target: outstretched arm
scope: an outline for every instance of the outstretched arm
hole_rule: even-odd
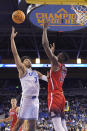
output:
[[[41,73],[37,71],[38,75],[40,79],[45,81],[48,82],[48,80],[47,76],[46,76]]]
[[[48,23],[50,23],[46,21],[44,24],[43,29],[42,42],[42,44],[47,55],[51,62],[52,68],[54,72],[58,67],[58,60],[56,56],[54,54],[49,46],[49,43],[47,35]]]
[[[11,117],[10,116],[7,118],[1,119],[0,122],[7,122],[11,121]]]
[[[43,31],[42,40],[42,44],[46,53],[50,60],[52,60],[53,56],[53,54],[50,49],[49,44],[48,38],[47,35],[48,22],[45,22],[43,26]]]
[[[54,54],[55,50],[55,43],[51,44],[50,43],[50,48],[52,53]]]
[[[17,33],[17,31],[15,34],[15,29],[16,28],[12,27],[11,40],[11,48],[15,62],[16,65],[19,72],[21,71],[24,72],[25,71],[24,66],[22,63],[17,51],[14,39],[16,37]]]
[[[11,118],[9,117],[7,118],[1,119],[0,122],[7,122],[11,121]]]

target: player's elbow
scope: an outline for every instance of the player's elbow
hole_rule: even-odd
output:
[[[42,42],[43,47],[45,47],[46,43],[44,42]]]
[[[16,59],[17,55],[17,54],[13,49],[12,52],[14,59]]]
[[[45,40],[42,38],[42,45],[46,44]]]
[[[46,41],[42,41],[42,43],[43,47],[48,48],[48,42]]]

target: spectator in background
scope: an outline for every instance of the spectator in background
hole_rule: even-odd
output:
[[[10,116],[8,118],[2,119],[1,118],[0,122],[11,122],[11,126],[10,131],[12,131],[12,130],[14,127],[17,121],[17,116],[19,109],[18,105],[17,107],[17,102],[16,98],[11,98],[11,109],[9,110]],[[21,127],[20,130],[21,131],[22,131]]]

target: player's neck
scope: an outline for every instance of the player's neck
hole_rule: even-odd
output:
[[[31,67],[27,67],[27,69],[32,70],[32,68]]]
[[[18,106],[12,106],[12,109],[14,109]]]

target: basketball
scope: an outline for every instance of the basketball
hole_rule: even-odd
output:
[[[17,10],[13,12],[12,17],[13,22],[17,23],[15,24],[20,24],[24,22],[25,20],[25,16],[24,12],[20,10]]]

